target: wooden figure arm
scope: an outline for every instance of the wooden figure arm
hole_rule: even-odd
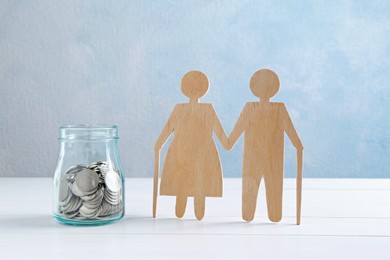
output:
[[[217,114],[213,106],[211,105],[209,110],[211,115],[211,128],[215,133],[218,139],[225,149],[228,149],[228,138],[224,130]]]
[[[294,126],[290,117],[285,106],[283,105],[282,117],[283,123],[283,127],[287,135],[294,146],[298,151],[302,151],[303,150],[303,146],[301,141]]]
[[[164,127],[162,131],[155,144],[155,151],[160,151],[162,147],[165,143],[174,130],[173,125],[171,121],[172,115],[171,116],[168,120],[168,121]]]
[[[232,149],[240,136],[245,130],[249,121],[248,105],[246,105],[242,111],[239,118],[236,123],[228,139],[228,145],[227,149],[230,150]]]

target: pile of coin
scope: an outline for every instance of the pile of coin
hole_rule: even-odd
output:
[[[123,211],[122,190],[122,180],[118,170],[109,169],[107,162],[95,162],[88,166],[82,165],[77,165],[73,166],[67,170],[59,185],[59,204],[58,209],[60,214],[67,218],[78,219],[86,219],[103,218]]]

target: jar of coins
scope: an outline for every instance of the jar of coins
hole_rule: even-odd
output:
[[[120,220],[124,215],[124,176],[118,153],[117,143],[118,141],[118,130],[116,126],[96,125],[70,125],[61,127],[59,141],[60,144],[58,161],[54,177],[54,203],[53,215],[56,220],[61,223],[77,225],[99,225],[111,223]]]

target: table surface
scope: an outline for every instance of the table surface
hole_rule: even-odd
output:
[[[237,259],[242,258],[287,259],[390,259],[390,179],[303,179],[302,221],[300,226],[295,225],[295,179],[286,179],[284,184],[283,219],[278,223],[271,223],[266,216],[265,196],[263,182],[260,189],[256,215],[253,222],[247,223],[241,219],[241,179],[224,179],[224,198],[206,198],[206,213],[202,222],[195,219],[193,208],[193,199],[189,200],[186,213],[181,220],[174,216],[175,197],[158,196],[157,219],[152,219],[152,179],[126,179],[126,217],[118,223],[103,226],[87,227],[79,227],[63,225],[55,222],[51,215],[52,199],[52,180],[48,178],[0,178],[0,259],[203,259]]]

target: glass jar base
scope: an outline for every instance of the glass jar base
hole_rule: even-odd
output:
[[[124,213],[119,213],[117,214],[103,219],[73,219],[65,218],[59,215],[55,214],[53,214],[54,219],[59,223],[68,225],[81,226],[97,226],[111,224],[119,221],[124,217]]]

